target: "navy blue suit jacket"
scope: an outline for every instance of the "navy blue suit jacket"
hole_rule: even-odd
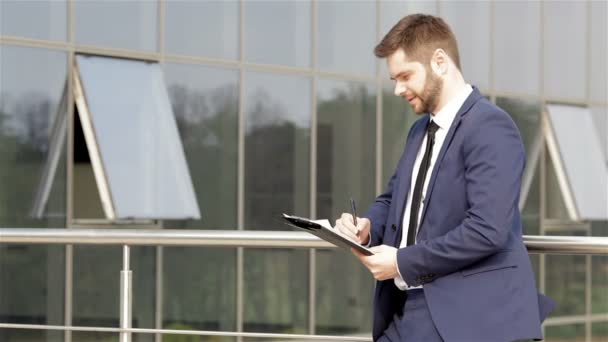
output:
[[[538,294],[530,261],[522,239],[522,226],[518,206],[522,174],[525,162],[525,152],[519,132],[509,115],[485,99],[475,87],[458,112],[450,128],[431,173],[415,245],[399,249],[397,255],[400,273],[409,285],[422,285],[433,321],[443,339],[450,342],[509,341],[520,339],[542,339],[541,323],[555,305],[546,297]],[[410,188],[413,166],[430,118],[426,115],[414,124],[408,135],[404,152],[385,192],[379,196],[364,215],[372,221],[371,245],[399,246],[404,208]],[[403,296],[392,279],[377,282],[375,290],[373,336],[376,341],[392,321],[395,313],[403,303]]]

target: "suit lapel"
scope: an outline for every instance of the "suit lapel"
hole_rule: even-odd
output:
[[[450,145],[463,117],[476,102],[482,97],[477,88],[474,87],[472,92],[459,110],[452,123],[433,168],[424,198],[424,204],[419,226],[419,231],[416,237],[420,237],[420,230],[423,226],[425,215],[430,201],[439,167]]]

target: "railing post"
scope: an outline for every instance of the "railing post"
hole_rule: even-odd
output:
[[[120,298],[120,325],[121,329],[127,329],[131,328],[132,304],[132,272],[129,267],[130,247],[127,245],[123,245],[123,270],[121,271]],[[131,342],[131,333],[124,331],[120,333],[120,342]]]

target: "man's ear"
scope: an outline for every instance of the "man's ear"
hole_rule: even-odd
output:
[[[449,58],[447,54],[443,49],[440,48],[435,50],[431,58],[431,67],[437,76],[442,76],[446,74],[448,70],[448,62]]]

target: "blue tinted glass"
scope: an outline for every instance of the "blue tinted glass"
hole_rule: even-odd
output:
[[[310,67],[311,51],[311,4],[307,1],[257,1],[253,2],[245,2],[245,61],[268,64],[280,64],[304,67]]]
[[[230,59],[238,59],[239,35],[239,1],[166,1],[165,49],[167,53]]]
[[[304,216],[309,215],[310,191],[310,141],[311,85],[310,79],[303,77],[247,72],[245,76],[245,99],[246,125],[245,148],[245,224],[247,228],[267,230],[272,229],[287,229],[283,223],[275,219],[283,212]]]
[[[27,1],[5,0],[0,2],[0,35],[21,36],[40,39],[59,40],[66,40],[67,24],[67,8],[66,1],[61,0],[49,1]]]
[[[157,50],[157,40],[158,36],[157,25],[158,20],[157,1],[74,1],[75,23],[75,37],[77,44],[98,45],[108,47],[138,50],[153,51]]]
[[[376,60],[373,54],[373,49],[376,42],[376,4],[371,1],[362,1],[338,2],[322,1],[318,3],[317,54],[319,67],[323,70],[358,74],[373,75],[376,71]]]

